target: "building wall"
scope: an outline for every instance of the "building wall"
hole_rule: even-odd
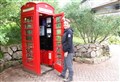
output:
[[[114,15],[120,15],[120,0],[88,0],[82,5],[86,6],[87,4],[87,7],[91,7],[95,12],[97,14],[106,14],[111,15],[109,14]],[[116,3],[119,7],[117,10],[116,5]]]

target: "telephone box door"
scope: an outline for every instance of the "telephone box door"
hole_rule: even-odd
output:
[[[39,75],[40,73],[40,55],[36,47],[37,37],[36,39],[35,37],[36,33],[35,22],[35,18],[33,17],[34,15],[34,13],[30,13],[32,14],[26,14],[21,16],[21,22],[22,36],[22,56],[23,66],[25,69],[26,70]],[[35,40],[36,42],[34,42]]]
[[[64,57],[62,47],[62,37],[64,30],[63,24],[64,24],[63,20],[62,19],[64,15],[64,13],[62,13],[54,15],[54,25],[53,23],[54,27],[54,36],[53,34],[54,38],[54,55],[55,59],[54,57],[55,61],[54,59],[55,63],[54,61],[54,67],[58,72],[62,72],[63,68],[63,63]]]

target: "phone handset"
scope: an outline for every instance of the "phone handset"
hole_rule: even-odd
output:
[[[47,37],[50,38],[51,36],[51,28],[47,28]]]

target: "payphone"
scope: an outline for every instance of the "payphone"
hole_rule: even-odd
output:
[[[63,20],[64,14],[65,13],[55,14],[54,12],[54,8],[50,5],[46,3],[42,2],[38,3],[33,2],[29,2],[27,3],[21,7],[21,27],[22,45],[22,56],[23,68],[26,70],[36,74],[39,75],[41,74],[41,64],[48,65],[52,67],[58,71],[58,72],[62,72],[63,66],[63,59],[64,59],[62,47],[61,42],[62,36],[64,31],[63,24],[64,24],[62,18]]]
[[[49,17],[44,17],[44,15],[40,16],[39,15],[39,20],[40,34],[40,49],[45,50],[53,50],[53,29],[52,26],[53,28],[52,22],[53,24],[52,20],[53,21],[52,17],[47,16]]]

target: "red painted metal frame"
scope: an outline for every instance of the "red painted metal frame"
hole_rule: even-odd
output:
[[[61,14],[55,14],[54,17],[54,23],[53,21],[54,28],[54,35],[53,34],[54,38],[54,67],[58,72],[62,72],[63,68],[63,67],[64,53],[62,49],[62,46],[61,47],[62,52],[60,53],[62,58],[60,61],[61,61],[61,64],[57,64],[58,57],[57,56],[57,48],[56,50],[57,44],[56,37],[54,37],[58,34],[56,34],[57,32],[55,30],[59,28],[57,28],[57,24],[58,22],[56,21],[57,17],[60,17],[60,22],[59,23],[61,24],[61,35],[59,35],[57,36],[61,36],[61,40],[62,38],[62,36],[64,32],[64,26],[63,28],[64,24],[63,17],[64,17],[64,13],[59,13]],[[60,44],[62,45],[62,43]]]
[[[39,32],[39,23],[38,22],[39,20],[37,16],[38,16],[38,13],[36,11],[36,4],[34,3],[27,3],[26,5],[22,6],[21,11],[21,24],[22,22],[21,26],[22,38],[22,56],[23,66],[25,70],[29,71],[38,75],[40,75],[41,71],[40,66],[40,57],[39,42],[39,34],[38,36]],[[32,53],[33,57],[33,58],[31,62],[26,62],[28,61],[27,56],[26,48],[27,50],[26,42],[27,44],[26,37],[25,28],[24,21],[25,16],[26,17],[32,17],[32,32],[33,32],[31,36],[33,39],[32,43],[33,47],[32,45],[33,49],[32,48],[33,55]],[[29,8],[31,7],[34,7],[34,10],[26,12],[23,12],[24,9]]]

